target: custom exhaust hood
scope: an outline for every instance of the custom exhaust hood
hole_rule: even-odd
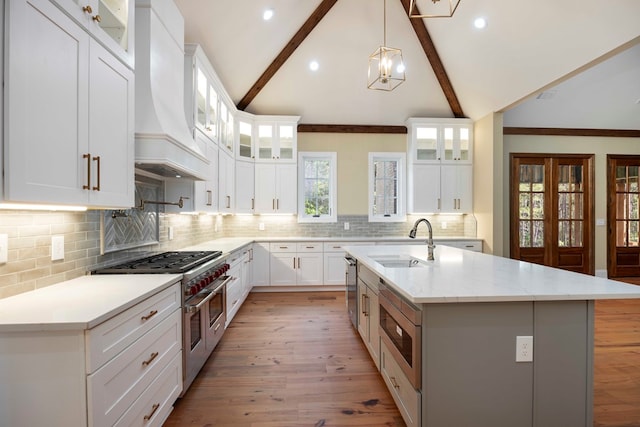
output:
[[[206,180],[209,161],[205,154],[205,147],[198,146],[186,121],[184,106],[184,19],[172,0],[136,0],[135,23],[135,115],[135,168],[164,177],[174,178],[178,175],[182,177],[197,180]]]

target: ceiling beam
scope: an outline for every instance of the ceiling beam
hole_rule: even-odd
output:
[[[455,118],[464,118],[466,117],[459,102],[452,85],[450,81],[433,42],[428,32],[423,19],[417,18],[409,18],[409,12],[410,0],[400,0],[404,8],[408,18],[432,68],[452,111]]]
[[[253,100],[304,40],[335,4],[338,0],[323,0],[322,2],[305,22],[254,84],[244,97],[241,99],[237,105],[238,110],[244,110]]]
[[[525,135],[548,136],[570,136],[605,137],[619,137],[640,138],[640,130],[608,129],[594,129],[572,128],[548,128],[526,127],[503,127],[503,135]]]
[[[388,134],[407,134],[407,128],[404,126],[382,125],[342,125],[320,124],[299,124],[297,128],[297,132],[307,132],[311,133],[315,132],[320,133],[365,133]]]

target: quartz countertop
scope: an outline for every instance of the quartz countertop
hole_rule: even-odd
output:
[[[640,298],[640,286],[633,285],[607,279],[529,263],[496,256],[443,246],[435,247],[435,261],[427,261],[427,246],[403,245],[376,245],[374,246],[344,246],[346,251],[373,271],[411,302],[419,304],[424,303],[496,302],[515,301],[590,300],[603,299],[617,299]],[[374,259],[400,257],[417,257],[425,267],[397,268],[386,268]]]
[[[94,275],[81,277],[0,300],[0,333],[8,332],[78,330],[90,329],[173,284],[182,278],[181,274],[133,274],[131,275]]]

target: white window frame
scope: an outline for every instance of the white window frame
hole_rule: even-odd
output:
[[[337,222],[337,152],[298,152],[298,223],[333,223]],[[304,166],[305,160],[328,160],[330,165],[329,202],[329,215],[323,215],[316,217],[305,214],[304,181]]]
[[[400,152],[370,152],[368,166],[368,192],[369,196],[368,211],[369,222],[402,222],[406,221],[406,153]],[[397,191],[398,193],[397,202],[397,212],[388,216],[381,214],[374,214],[374,161],[398,161]]]

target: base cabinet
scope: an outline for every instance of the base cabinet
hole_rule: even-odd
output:
[[[270,281],[272,286],[309,285],[322,285],[323,281],[323,248],[322,243],[316,242],[303,242],[301,243],[271,243],[270,246]]]
[[[377,368],[380,369],[380,340],[379,329],[380,316],[377,277],[369,270],[361,264],[358,264],[358,282],[357,284],[359,303],[358,331],[362,338]]]
[[[50,426],[55,427],[84,426],[162,426],[182,390],[182,317],[180,283],[176,283],[90,329],[22,332],[9,332],[0,334],[0,382],[0,404],[1,424],[9,426]]]
[[[404,374],[382,340],[380,346],[380,371],[384,381],[388,388],[404,420],[408,427],[421,427],[421,392],[413,388],[412,384]]]

